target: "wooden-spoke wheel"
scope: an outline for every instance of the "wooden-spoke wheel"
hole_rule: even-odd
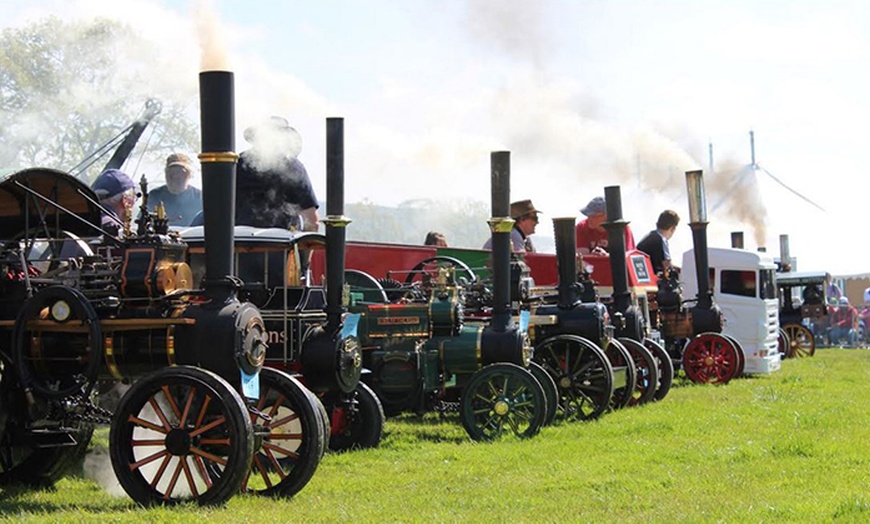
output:
[[[810,357],[814,355],[816,345],[814,337],[811,331],[801,324],[789,324],[783,327],[783,328],[789,339],[790,343],[787,354],[787,358],[799,358]]]
[[[446,256],[435,256],[424,259],[414,266],[408,274],[405,280],[405,285],[408,286],[417,281],[429,279],[436,277],[439,269],[443,268],[452,269],[457,281],[464,280],[468,283],[476,281],[477,277],[474,271],[465,263],[457,258]]]
[[[324,424],[317,402],[302,384],[285,372],[270,368],[263,368],[260,372],[260,394],[255,407],[257,411],[249,413],[253,426],[264,433],[258,440],[259,447],[254,452],[249,474],[242,486],[243,491],[260,495],[290,497],[300,491],[310,480],[317,468],[324,453],[325,443]]]
[[[539,363],[533,361],[529,363],[529,370],[542,386],[546,397],[547,405],[546,415],[544,423],[546,425],[552,424],[556,417],[559,400],[559,391],[554,379]]]
[[[613,370],[614,378],[614,390],[610,402],[610,408],[614,410],[628,406],[634,394],[635,386],[637,379],[637,373],[631,355],[625,346],[618,340],[614,339],[610,339],[607,344],[605,351]]]
[[[739,351],[729,339],[717,333],[702,333],[689,341],[684,349],[682,362],[684,371],[689,379],[697,383],[707,383],[722,384],[726,383],[736,376],[740,366],[737,352]]]
[[[650,402],[654,397],[659,381],[659,375],[658,364],[650,351],[642,343],[630,338],[620,338],[619,340],[627,349],[634,363],[636,374],[634,391],[628,403],[629,406],[634,406]]]
[[[570,420],[589,420],[597,418],[607,410],[613,393],[614,385],[613,370],[603,350],[587,339],[575,335],[563,334],[546,339],[535,347],[533,360],[541,365],[555,380],[559,393],[559,413],[562,418]]]
[[[328,440],[328,448],[333,451],[373,448],[378,446],[382,437],[385,420],[385,414],[381,403],[374,391],[363,382],[359,382],[353,392],[349,394],[342,394],[335,400],[327,400],[329,410],[332,414],[333,427],[332,434]]]
[[[193,501],[203,505],[223,503],[239,491],[247,475],[254,448],[254,436],[248,412],[239,394],[223,379],[210,371],[190,366],[176,366],[159,370],[134,383],[120,401],[110,428],[110,455],[115,474],[123,488],[134,501],[145,506]]]
[[[649,338],[645,338],[643,342],[644,346],[651,352],[655,359],[658,367],[659,375],[659,382],[656,388],[653,400],[659,401],[666,397],[671,387],[675,373],[672,360],[670,356],[662,345]]]
[[[778,331],[777,344],[778,353],[779,353],[782,360],[789,358],[788,351],[790,347],[790,339],[787,333],[783,327],[780,327]]]
[[[491,441],[508,434],[523,438],[536,435],[544,423],[546,414],[546,398],[542,386],[528,370],[514,364],[504,363],[497,363],[486,366],[473,374],[469,382],[463,389],[460,401],[460,415],[463,426],[472,439],[478,441]]]

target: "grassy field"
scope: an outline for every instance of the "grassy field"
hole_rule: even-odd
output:
[[[0,515],[14,521],[190,522],[434,522],[870,522],[870,427],[866,405],[870,395],[870,350],[825,349],[809,359],[784,361],[782,370],[772,376],[743,379],[718,387],[679,383],[662,402],[609,414],[596,422],[554,425],[531,440],[479,444],[468,441],[457,419],[433,416],[390,419],[380,449],[326,456],[310,484],[292,500],[279,501],[238,496],[221,508],[138,509],[124,496],[86,476],[65,479],[52,490],[36,491],[6,489],[0,498]],[[91,457],[85,466],[96,476],[111,466]],[[96,442],[97,453],[105,441]]]

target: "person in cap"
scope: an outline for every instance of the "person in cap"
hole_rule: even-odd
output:
[[[241,153],[237,167],[236,214],[236,224],[258,227],[274,227],[315,231],[319,228],[318,202],[306,169],[298,157],[302,148],[301,137],[285,118],[274,116],[259,124],[248,128],[244,131],[244,137],[253,147]]]
[[[190,180],[194,172],[194,165],[189,156],[182,153],[172,153],[166,157],[164,172],[166,184],[158,187],[148,192],[148,210],[153,212],[160,203],[164,205],[169,226],[189,226],[193,219],[202,209],[202,193],[200,189],[190,185]]]
[[[680,219],[678,214],[672,210],[666,210],[660,213],[656,224],[656,228],[647,234],[637,245],[637,249],[648,254],[653,268],[656,273],[666,273],[672,266],[669,248],[669,240],[675,232]]]
[[[578,254],[584,255],[589,254],[608,255],[608,234],[602,225],[606,220],[606,203],[603,197],[597,196],[591,200],[579,211],[588,218],[580,221],[575,228],[576,249]],[[635,241],[630,228],[626,224],[625,233],[625,247],[626,251],[635,249]]]
[[[92,184],[91,188],[99,199],[100,205],[104,208],[101,214],[101,227],[104,231],[116,236],[121,229],[127,209],[132,209],[136,199],[135,184],[127,174],[117,169],[108,169],[99,175]]]
[[[536,250],[530,237],[534,232],[539,221],[538,214],[542,213],[535,208],[531,200],[527,200],[529,199],[511,203],[510,208],[511,217],[515,222],[511,231],[512,252],[535,252]],[[490,237],[485,243],[483,249],[491,249],[492,238]]]
[[[845,296],[838,298],[838,306],[831,319],[831,330],[830,337],[832,345],[846,345],[849,347],[854,347],[857,340],[858,312],[856,308],[850,305],[849,299]]]

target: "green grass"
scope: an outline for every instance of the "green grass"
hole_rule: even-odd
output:
[[[379,449],[327,455],[309,485],[293,499],[279,501],[238,496],[221,508],[138,509],[124,496],[112,495],[96,482],[81,477],[64,479],[51,491],[7,489],[0,499],[0,513],[8,520],[130,522],[352,522],[870,522],[870,427],[866,405],[870,395],[870,351],[827,349],[808,359],[785,361],[781,371],[771,376],[743,379],[718,387],[679,383],[662,402],[608,414],[597,422],[562,424],[546,428],[531,440],[481,444],[469,442],[456,418],[410,416],[388,420],[384,442]],[[105,440],[97,440],[96,447],[105,446]]]

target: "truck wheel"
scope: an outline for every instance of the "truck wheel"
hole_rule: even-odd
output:
[[[251,413],[251,424],[265,427],[267,433],[260,438],[258,448],[254,452],[249,474],[242,486],[243,491],[265,496],[291,497],[307,485],[317,468],[324,453],[325,443],[324,424],[320,414],[316,398],[297,380],[285,372],[270,368],[263,368],[260,372],[260,395],[256,405],[257,413]]]
[[[462,392],[460,402],[460,415],[463,426],[471,438],[477,441],[490,441],[509,434],[523,438],[531,437],[538,433],[545,420],[546,412],[546,398],[542,386],[528,370],[514,364],[506,363],[495,363],[487,366],[474,373]]]
[[[134,383],[120,401],[110,428],[109,450],[115,475],[129,496],[143,506],[176,504],[181,502],[194,501],[202,505],[222,504],[239,491],[247,475],[254,447],[254,435],[246,407],[238,393],[223,379],[210,371],[190,366],[176,366],[159,370]]]

